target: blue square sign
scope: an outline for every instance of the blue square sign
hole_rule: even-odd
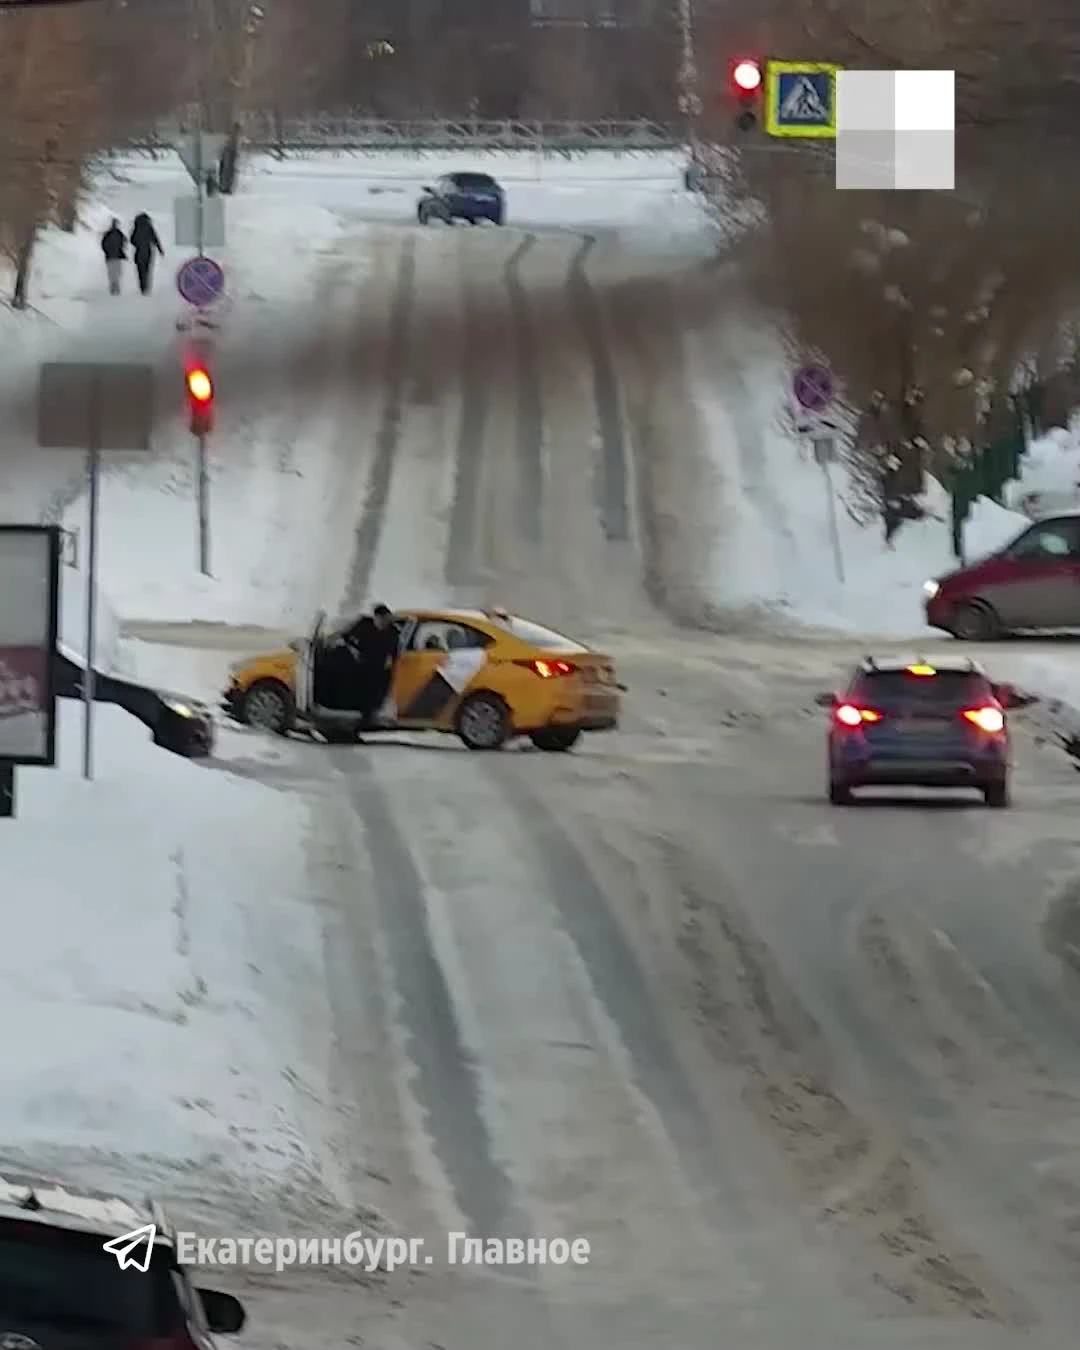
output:
[[[769,135],[784,137],[834,137],[836,121],[835,83],[838,67],[821,63],[769,62],[766,73],[766,128]]]

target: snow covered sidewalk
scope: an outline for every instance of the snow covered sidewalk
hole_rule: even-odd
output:
[[[319,1194],[336,1193],[328,1062],[332,1040],[318,911],[309,903],[304,850],[308,807],[304,800],[172,756],[153,746],[143,725],[113,707],[99,709],[98,781],[86,785],[79,776],[80,708],[67,702],[62,705],[60,769],[18,771],[17,818],[0,824],[6,918],[0,953],[0,1002],[9,1031],[0,1122],[0,1151],[33,1159],[48,1151],[78,1175],[100,1160],[121,1159],[149,1180],[176,1169],[204,1168],[269,1190],[295,1183]]]

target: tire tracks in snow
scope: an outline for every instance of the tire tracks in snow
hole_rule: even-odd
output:
[[[542,400],[538,369],[536,336],[531,322],[526,290],[520,274],[521,265],[536,243],[536,236],[528,233],[504,266],[504,278],[509,295],[517,352],[518,410],[518,455],[520,479],[518,509],[518,522],[526,544],[535,547],[541,543],[544,505],[543,421]]]
[[[487,414],[487,396],[484,382],[483,351],[476,282],[471,274],[465,252],[459,254],[461,269],[462,330],[461,334],[462,386],[461,416],[456,451],[457,464],[445,570],[446,583],[452,588],[471,587],[479,584],[476,553],[478,536],[479,496],[484,430]]]
[[[422,1130],[420,1163],[437,1164],[430,1185],[452,1191],[454,1205],[475,1236],[587,1235],[593,1250],[588,1272],[548,1267],[529,1272],[558,1298],[557,1322],[591,1316],[683,1308],[680,1325],[711,1325],[724,1313],[737,1321],[771,1314],[766,1289],[774,1272],[756,1233],[745,1227],[736,1171],[714,1163],[725,1142],[712,1134],[641,976],[586,863],[552,818],[539,825],[530,794],[512,789],[516,775],[530,770],[523,756],[511,754],[498,766],[452,746],[442,753],[401,745],[369,759],[362,750],[334,751],[363,835],[388,962],[383,974],[394,987],[389,1038],[409,1064],[397,1079],[418,1105],[405,1110]]]
[[[407,1050],[417,1073],[412,1090],[424,1115],[430,1142],[451,1186],[457,1206],[470,1231],[479,1237],[528,1236],[529,1226],[519,1213],[506,1172],[494,1159],[489,1131],[482,1113],[476,1067],[462,1039],[453,994],[430,931],[424,883],[407,841],[398,825],[373,768],[364,754],[335,755],[343,771],[353,806],[364,827],[378,901],[380,922],[386,938],[398,999],[399,1015],[407,1033]]]
[[[385,372],[385,399],[365,501],[355,535],[354,551],[346,593],[346,606],[357,608],[365,602],[381,535],[403,416],[409,347],[412,340],[412,323],[415,310],[416,240],[407,235],[402,241],[389,324]]]
[[[627,461],[615,368],[609,348],[600,306],[588,275],[587,265],[600,240],[596,236],[588,235],[571,263],[567,285],[571,307],[585,337],[592,367],[598,431],[600,439],[600,460],[596,482],[596,501],[605,536],[610,541],[624,542],[630,540]]]

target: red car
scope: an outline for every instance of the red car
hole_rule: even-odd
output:
[[[1025,529],[1005,547],[984,558],[925,583],[925,610],[928,624],[966,641],[989,640],[1025,630],[1057,630],[1080,629],[1080,511],[1049,516]]]

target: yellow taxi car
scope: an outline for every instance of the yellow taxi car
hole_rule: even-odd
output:
[[[619,722],[622,692],[612,659],[560,633],[501,610],[413,609],[394,614],[399,650],[393,664],[389,696],[375,730],[434,731],[456,734],[472,750],[495,750],[514,737],[529,737],[540,750],[567,751],[587,732],[614,730]],[[232,665],[222,707],[234,720],[283,735],[294,729],[313,729],[329,741],[343,743],[358,738],[364,718],[358,709],[319,706],[311,692],[319,687],[319,665],[330,645],[354,620],[329,628],[322,613],[307,638]]]

